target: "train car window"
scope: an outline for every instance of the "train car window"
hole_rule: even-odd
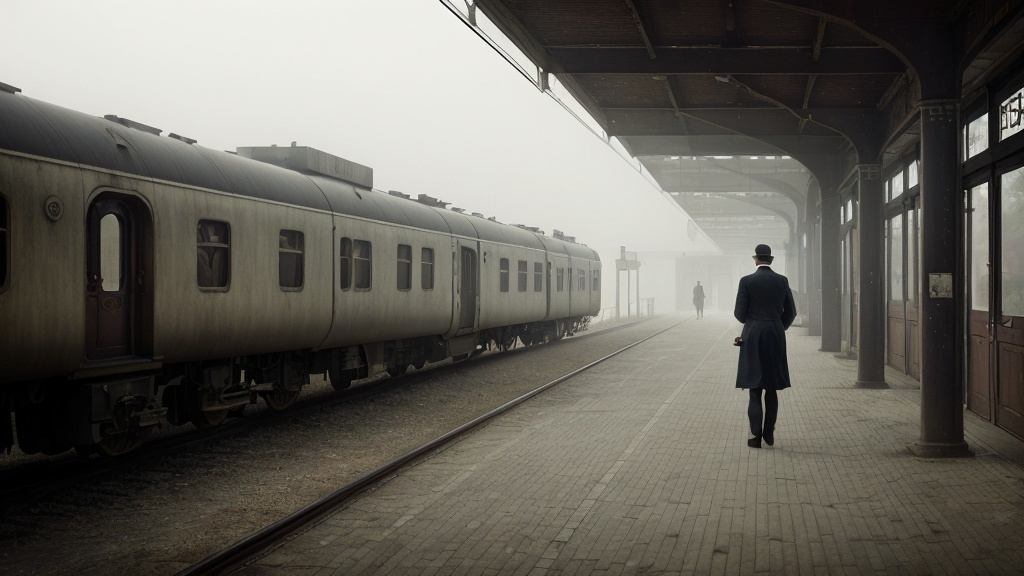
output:
[[[340,258],[339,268],[340,272],[340,289],[344,291],[351,289],[352,279],[352,240],[344,236],[341,240],[339,252]]]
[[[0,195],[0,291],[6,289],[8,283],[9,271],[9,244],[8,240],[9,212],[6,198]]]
[[[586,271],[581,268],[578,271],[578,291],[586,291]]]
[[[197,227],[197,283],[201,290],[226,290],[229,284],[230,276],[230,229],[228,223],[220,221],[208,220],[200,220]]]
[[[356,291],[367,291],[371,289],[372,279],[372,247],[370,241],[360,240],[354,240],[353,247],[354,282]]]
[[[411,290],[412,281],[411,277],[412,271],[412,250],[410,245],[399,244],[397,248],[397,286],[398,290],[405,291]]]
[[[505,258],[501,258],[500,262],[499,276],[500,292],[509,292],[509,259]]]
[[[286,230],[281,230],[279,236],[279,284],[282,290],[290,291],[299,290],[303,287],[304,275],[304,234],[298,231]]]
[[[518,260],[518,291],[523,292],[527,291],[528,281],[528,271],[527,262],[523,260]]]
[[[535,261],[534,266],[534,292],[541,292],[543,289],[543,264]]]
[[[560,292],[564,291],[564,273],[565,269],[562,267],[558,267],[556,273],[556,291]]]
[[[421,286],[423,290],[432,290],[434,287],[434,250],[431,248],[421,248]]]
[[[121,290],[123,273],[122,250],[122,222],[116,214],[106,214],[100,220],[100,245],[99,258],[100,274],[102,281],[102,290],[110,292]]]
[[[596,292],[600,290],[600,270],[593,270],[593,278],[591,284],[591,289]]]
[[[567,291],[573,291],[573,268],[568,268],[566,280],[567,280]]]

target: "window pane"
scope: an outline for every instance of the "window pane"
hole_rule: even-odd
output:
[[[534,266],[534,291],[539,292],[543,291],[543,264],[535,261]]]
[[[989,220],[989,186],[987,182],[970,189],[971,210],[970,217],[971,226],[970,237],[967,239],[971,257],[970,281],[971,293],[971,310],[988,311],[990,296],[989,287],[990,283]]]
[[[1001,315],[1006,316],[1024,316],[1024,260],[1016,248],[1024,245],[1024,167],[1001,175],[1001,236],[1000,241],[1003,248],[1001,260],[1001,294],[1002,300]]]
[[[970,158],[987,149],[988,147],[988,134],[989,130],[988,123],[988,114],[986,113],[972,121],[968,124],[966,132],[966,157]]]
[[[397,250],[397,288],[400,290],[411,290],[411,285],[412,253],[411,246],[399,244]]]
[[[1024,121],[1022,121],[1022,114],[1024,114],[1024,89],[1021,89],[1000,104],[1000,119],[999,142],[1011,136],[1020,132],[1024,126]]]
[[[904,182],[903,177],[904,173],[901,171],[892,178],[891,183],[891,187],[892,193],[890,199],[894,199],[898,198],[903,194],[904,188]]]
[[[556,291],[561,293],[564,289],[564,268],[558,267],[556,274]]]
[[[889,293],[891,301],[903,301],[903,246],[902,215],[898,215],[890,220],[890,249],[888,261],[890,272],[890,288]]]
[[[586,271],[582,269],[578,269],[578,291],[586,291]]]
[[[290,230],[281,230],[279,236],[279,284],[281,288],[299,288],[303,287],[304,271],[304,233]]]
[[[207,220],[200,220],[197,229],[197,284],[202,288],[227,288],[230,275],[230,231],[227,222]]]
[[[914,160],[910,162],[907,168],[907,185],[908,189],[917,186],[919,183],[918,168],[919,160]]]
[[[107,214],[100,219],[100,272],[103,290],[110,292],[119,290],[121,286],[122,270],[121,245],[121,222],[115,214]]]
[[[509,292],[509,260],[506,258],[500,258],[499,278],[500,292]]]
[[[425,290],[431,290],[434,286],[434,251],[430,248],[422,248],[421,253],[421,288]]]
[[[352,270],[352,242],[350,238],[342,238],[339,251],[340,257],[339,267],[340,273],[340,286],[341,290],[347,290],[351,288]]]
[[[527,262],[519,259],[518,264],[518,291],[523,292],[527,291],[528,283],[528,271]]]
[[[353,241],[353,257],[354,271],[355,289],[364,291],[371,289],[372,279],[372,262],[371,245],[369,241],[359,240]]]
[[[594,270],[593,273],[592,290],[596,292],[600,290],[600,270]]]

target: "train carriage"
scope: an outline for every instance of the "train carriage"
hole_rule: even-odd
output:
[[[3,273],[0,282],[0,404],[16,417],[19,445],[24,452],[58,453],[72,447],[114,455],[135,448],[154,427],[172,424],[216,425],[260,396],[275,410],[289,406],[312,373],[327,373],[337,389],[383,369],[394,376],[428,361],[468,357],[495,343],[501,348],[556,339],[577,330],[600,308],[599,284],[585,281],[600,271],[597,255],[588,248],[531,231],[373,190],[371,169],[306,147],[250,147],[234,153],[209,150],[191,140],[117,117],[93,117],[27,98],[0,84],[0,234]],[[13,445],[13,427],[0,427],[0,448]]]

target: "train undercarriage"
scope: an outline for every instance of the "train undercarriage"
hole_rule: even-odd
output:
[[[0,426],[0,449],[9,451],[16,440],[23,453],[55,455],[74,448],[81,456],[116,456],[136,450],[154,430],[165,427],[191,424],[198,428],[214,427],[233,417],[241,417],[246,407],[262,398],[270,409],[280,411],[292,405],[312,374],[325,374],[336,391],[348,388],[354,381],[384,372],[393,378],[445,358],[462,361],[488,350],[504,351],[520,344],[527,346],[554,341],[587,329],[589,317],[500,327],[446,340],[434,336],[315,351],[292,351],[219,360],[167,365],[148,362],[145,370],[76,379],[56,379],[9,385],[0,390],[0,406],[13,416],[8,426]]]

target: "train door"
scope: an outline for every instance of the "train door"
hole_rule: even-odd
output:
[[[140,303],[136,301],[136,288],[142,286],[143,280],[141,265],[142,258],[140,220],[127,197],[116,195],[103,195],[89,206],[86,226],[87,266],[86,297],[86,357],[90,360],[103,360],[137,354],[136,338],[140,337],[136,315],[141,308]]]
[[[990,382],[992,347],[994,337],[993,324],[990,317],[991,265],[989,210],[990,196],[989,183],[985,181],[967,190],[965,196],[965,252],[968,336],[967,351],[969,372],[967,380],[967,404],[969,409],[987,419],[991,419],[991,386]]]
[[[996,254],[999,264],[996,277],[998,289],[995,300],[998,304],[998,313],[994,315],[996,370],[996,423],[1019,436],[1024,436],[1024,354],[1024,261],[1018,249],[1024,244],[1024,167],[1018,164],[1014,168],[998,171],[995,182],[998,187],[998,230]]]
[[[460,306],[461,310],[459,328],[475,328],[478,293],[478,278],[477,255],[473,249],[465,247],[460,247]]]

